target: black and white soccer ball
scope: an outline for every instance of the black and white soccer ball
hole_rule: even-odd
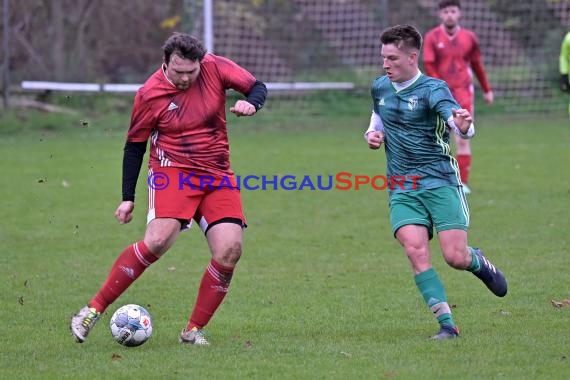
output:
[[[152,334],[152,322],[151,317],[147,310],[141,306],[134,304],[128,304],[117,309],[110,319],[110,327],[113,338],[120,344],[124,346],[131,347],[140,346],[148,340]]]

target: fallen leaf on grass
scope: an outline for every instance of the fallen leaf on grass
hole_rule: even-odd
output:
[[[18,299],[18,301],[20,305],[24,305],[24,297],[22,296],[21,295]]]
[[[113,353],[111,359],[112,361],[116,361],[122,359],[122,356],[121,356],[117,354]]]
[[[570,305],[570,299],[565,299],[561,301],[551,300],[551,304],[556,308],[561,308]]]
[[[252,348],[253,346],[252,342],[248,340],[249,341],[245,341],[244,346],[246,348]]]
[[[340,354],[346,357],[350,357],[348,358],[352,357],[352,354],[347,352],[341,351]]]

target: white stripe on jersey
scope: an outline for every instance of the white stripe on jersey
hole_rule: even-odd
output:
[[[155,130],[152,134],[151,139],[152,145],[156,147],[156,153],[158,158],[160,162],[160,166],[163,167],[170,167],[171,165],[171,161],[167,158],[166,158],[163,150],[159,148],[158,148],[157,144],[159,132]]]

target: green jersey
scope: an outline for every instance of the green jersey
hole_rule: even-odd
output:
[[[384,142],[387,161],[387,175],[390,180],[390,193],[395,193],[436,188],[444,186],[459,186],[460,182],[458,165],[451,153],[449,142],[449,129],[446,122],[452,115],[452,110],[461,108],[452,96],[448,87],[444,81],[421,74],[417,80],[407,87],[398,91],[386,75],[374,80],[371,87],[371,93],[374,105],[374,110],[381,118],[385,134]],[[400,186],[403,177],[405,179],[404,186]]]

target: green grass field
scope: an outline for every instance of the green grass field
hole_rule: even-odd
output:
[[[226,379],[567,379],[570,372],[569,308],[554,309],[550,301],[570,298],[569,276],[570,260],[570,123],[566,115],[481,115],[477,122],[472,179],[470,243],[483,249],[506,274],[511,288],[504,299],[495,298],[472,274],[452,270],[444,264],[436,241],[432,245],[435,266],[443,280],[463,337],[454,341],[434,342],[426,340],[438,328],[414,285],[407,260],[389,229],[386,192],[367,188],[357,191],[242,191],[248,225],[243,254],[228,296],[207,329],[212,345],[207,348],[180,346],[176,340],[191,310],[202,272],[209,258],[206,242],[197,228],[183,234],[172,250],[152,267],[109,309],[86,343],[76,345],[68,330],[69,318],[96,292],[118,252],[143,236],[146,213],[145,179],[141,176],[135,220],[121,227],[112,215],[120,200],[121,156],[129,113],[129,99],[70,100],[68,105],[81,111],[77,116],[48,115],[19,109],[0,117],[2,164],[0,193],[2,218],[0,226],[1,323],[2,350],[0,370],[1,379],[61,379],[85,377],[96,379],[185,379],[189,378]],[[367,97],[354,96],[279,106],[276,99],[254,119],[229,117],[234,171],[244,175],[328,175],[343,171],[366,175],[385,174],[384,152],[368,150],[361,134],[368,124],[370,106]],[[108,325],[113,310],[125,303],[138,303],[148,308],[155,322],[152,340],[137,348],[125,348],[112,341]]]

